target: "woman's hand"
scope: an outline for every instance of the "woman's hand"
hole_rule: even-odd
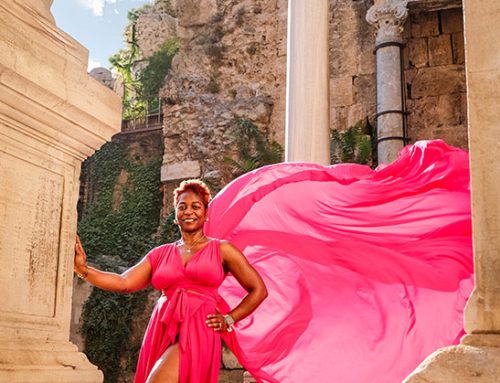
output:
[[[87,257],[84,250],[79,237],[80,236],[76,235],[75,250],[74,263],[74,267],[75,271],[79,274],[84,274],[88,272]]]
[[[222,332],[227,331],[228,327],[226,322],[223,316],[219,313],[215,314],[211,314],[207,315],[207,321],[206,319],[207,326],[211,328],[215,331],[219,331]]]

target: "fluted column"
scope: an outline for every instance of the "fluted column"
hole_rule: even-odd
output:
[[[288,23],[287,81],[286,133],[285,161],[303,161],[330,164],[329,115],[329,101],[328,18],[328,0],[289,0]]]
[[[398,152],[405,146],[404,135],[404,108],[402,76],[402,38],[403,26],[408,14],[407,1],[395,0],[383,0],[378,2],[369,9],[366,18],[368,22],[376,27],[376,46],[377,84],[377,133],[378,143],[377,154],[379,163],[389,163],[396,159]]]

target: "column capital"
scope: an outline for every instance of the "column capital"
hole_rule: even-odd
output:
[[[402,41],[403,25],[408,15],[407,0],[385,0],[372,6],[367,12],[366,19],[369,23],[375,26],[377,31],[376,39],[377,43],[388,41]]]

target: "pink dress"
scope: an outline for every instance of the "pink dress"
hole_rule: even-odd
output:
[[[155,362],[178,334],[181,350],[180,383],[216,383],[220,360],[220,337],[224,339],[246,369],[261,383],[399,383],[428,355],[438,348],[457,343],[463,332],[463,309],[473,286],[473,274],[468,154],[441,141],[423,141],[404,148],[395,162],[373,170],[366,166],[350,164],[327,166],[305,163],[286,163],[265,167],[239,177],[219,193],[209,206],[209,220],[204,229],[207,236],[226,239],[239,248],[263,278],[269,292],[268,298],[248,317],[237,323],[233,332],[219,335],[204,325],[205,316],[218,308],[224,314],[230,307],[217,293],[217,289],[232,308],[238,304],[246,293],[231,274],[224,278],[217,240],[213,240],[190,260],[184,270],[174,245],[159,246],[148,255],[153,269],[152,286],[165,292],[153,313],[144,341],[135,382],[143,383]]]
[[[231,337],[227,342],[258,382],[301,383],[400,383],[427,356],[438,348],[457,343],[463,332],[463,309],[473,286],[473,274],[468,153],[463,150],[446,145],[443,141],[421,141],[402,150],[397,161],[373,170],[366,166],[351,164],[324,166],[308,163],[284,163],[261,168],[237,178],[218,194],[209,206],[210,221],[204,226],[207,235],[228,240],[240,249],[263,278],[270,295],[253,314],[237,323],[235,332],[240,348]],[[230,274],[218,290],[232,308],[239,303],[245,292]]]
[[[152,267],[152,286],[163,292],[154,309],[145,334],[136,372],[134,383],[144,383],[156,362],[169,346],[178,340],[180,349],[180,383],[216,383],[218,378],[221,354],[221,342],[220,333],[214,331],[205,324],[206,315],[216,313],[219,298],[217,291],[224,278],[224,272],[221,261],[219,241],[212,238],[207,245],[193,255],[184,267],[176,244],[165,244],[154,249],[147,255]]]

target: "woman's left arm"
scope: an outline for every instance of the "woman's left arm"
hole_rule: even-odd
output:
[[[225,241],[221,241],[220,245],[221,255],[224,267],[228,271],[233,275],[240,284],[248,293],[236,307],[228,313],[233,318],[236,323],[253,312],[268,295],[266,287],[262,279],[258,273],[250,264],[241,252],[241,251],[229,242]],[[223,331],[228,328],[224,324],[223,328],[217,328],[217,315],[210,315],[207,322],[210,327],[214,327],[215,331],[219,330]],[[211,325],[212,319],[214,326]]]

